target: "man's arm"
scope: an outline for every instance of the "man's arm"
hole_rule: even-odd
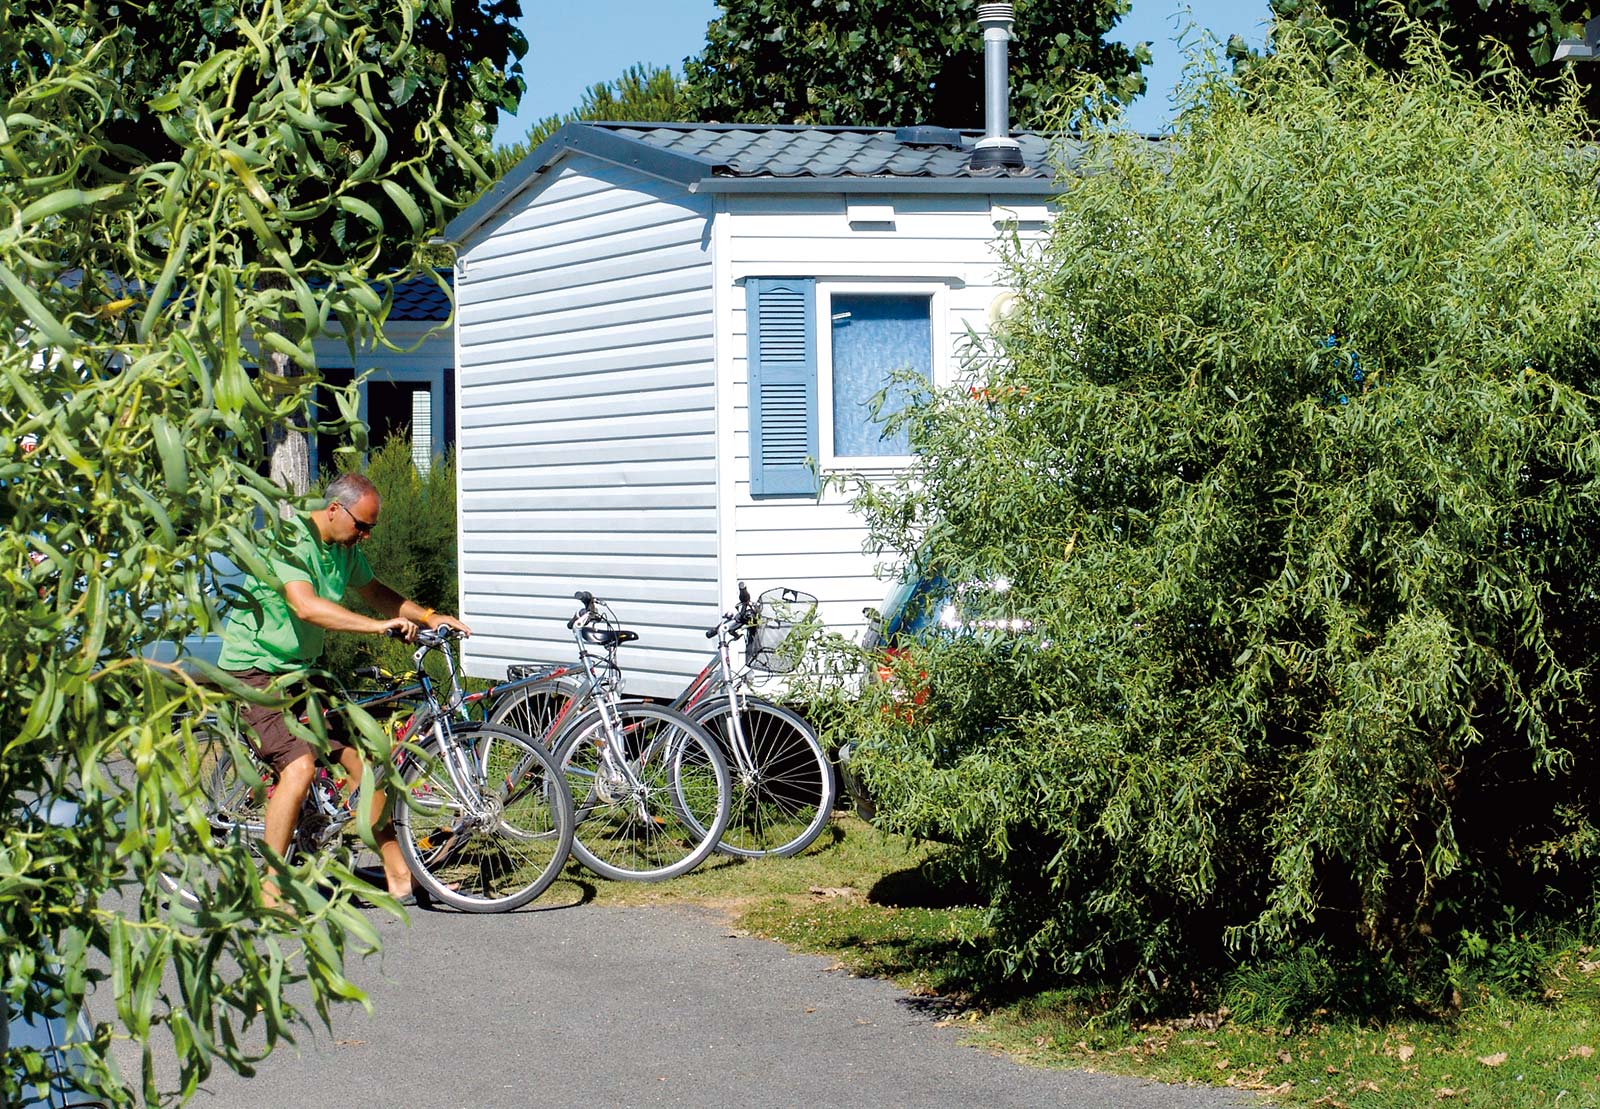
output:
[[[428,628],[451,626],[470,636],[470,628],[454,617],[438,613],[434,610],[403,597],[378,579],[374,578],[363,586],[355,587],[357,592],[376,610],[394,617],[409,620]]]
[[[284,596],[296,617],[303,621],[328,630],[372,634],[383,634],[391,631],[398,632],[402,638],[410,640],[415,633],[417,621],[396,616],[383,620],[366,617],[317,594],[309,581],[291,580],[284,583]]]

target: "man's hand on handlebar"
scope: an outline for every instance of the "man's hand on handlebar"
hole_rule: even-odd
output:
[[[457,618],[443,614],[435,613],[432,619],[432,626],[435,630],[446,627],[454,628],[462,638],[468,637],[472,634],[470,628]]]
[[[382,622],[379,634],[393,638],[397,638],[409,643],[415,640],[419,627],[414,621],[401,616]]]

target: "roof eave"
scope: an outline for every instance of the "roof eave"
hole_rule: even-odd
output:
[[[527,155],[446,226],[442,235],[446,242],[459,245],[497,214],[564,153],[576,151],[678,184],[693,192],[693,185],[718,167],[715,162],[662,149],[607,129],[580,122],[564,124]]]
[[[881,176],[863,177],[736,177],[708,176],[687,185],[690,192],[713,194],[789,194],[802,193],[941,194],[1054,196],[1062,190],[1053,178],[1033,177],[1020,178],[999,175],[991,177],[972,177],[950,178]]]

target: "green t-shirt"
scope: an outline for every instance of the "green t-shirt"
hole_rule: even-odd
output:
[[[272,673],[285,673],[304,667],[319,658],[323,650],[324,629],[297,619],[281,591],[253,576],[246,576],[242,588],[249,598],[235,601],[223,632],[223,644],[218,663],[224,669],[237,671],[253,668]],[[264,554],[281,581],[309,581],[318,597],[342,603],[348,588],[364,586],[374,578],[370,566],[359,548],[322,543],[308,517],[297,514],[285,523],[282,535]]]

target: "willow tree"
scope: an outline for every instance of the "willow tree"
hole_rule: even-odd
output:
[[[439,99],[407,124],[405,156],[380,139],[391,125],[375,95],[386,50],[402,51],[424,0],[390,0],[396,38],[374,39],[363,0],[286,0],[238,10],[228,36],[202,57],[175,65],[157,94],[126,77],[151,60],[128,12],[59,1],[0,8],[0,496],[0,582],[7,618],[0,622],[0,951],[7,1008],[75,1016],[93,991],[88,1087],[109,1102],[189,1095],[217,1059],[240,1071],[291,1034],[299,1015],[284,993],[295,985],[325,1020],[330,1002],[362,997],[341,969],[346,950],[377,942],[332,863],[297,872],[278,911],[260,910],[258,868],[240,849],[212,843],[196,790],[200,757],[192,721],[221,710],[228,690],[199,685],[191,671],[153,661],[155,645],[214,628],[214,560],[253,566],[256,517],[274,518],[285,494],[261,477],[263,432],[305,410],[310,377],[248,372],[247,350],[277,351],[304,367],[309,336],[336,324],[351,341],[380,337],[385,299],[372,287],[393,229],[368,198],[388,197],[406,235],[425,236],[443,211],[410,196],[432,158],[459,144],[439,118]],[[217,885],[199,913],[180,913],[164,899],[157,872],[175,858],[204,861]],[[43,1059],[11,1048],[0,1071],[0,1103],[40,1076]],[[120,1035],[145,1046],[143,1075],[113,1074],[108,1047]],[[152,1053],[166,1035],[179,1061],[175,1091],[158,1091]],[[319,247],[318,228],[343,227],[338,259]],[[360,740],[377,767],[389,767],[380,732]],[[332,143],[346,163],[334,172],[314,153]],[[336,111],[361,121],[358,131],[333,123]]]
[[[1576,97],[1545,111],[1510,74],[1494,96],[1452,70],[1427,34],[1415,33],[1405,72],[1385,74],[1350,50],[1333,63],[1290,28],[1279,28],[1276,51],[1238,84],[1216,75],[1192,79],[1174,141],[1154,144],[1087,122],[1083,160],[1063,170],[1060,214],[1041,250],[1014,254],[1015,307],[973,369],[979,388],[938,395],[908,417],[917,458],[904,485],[864,497],[879,543],[947,582],[1010,581],[1008,591],[965,591],[970,620],[1002,616],[1013,630],[931,638],[910,652],[899,683],[926,683],[924,701],[866,702],[858,761],[891,823],[963,843],[992,885],[997,948],[1011,968],[1110,975],[1135,987],[1184,986],[1208,967],[1319,943],[1350,957],[1374,957],[1426,984],[1466,931],[1491,938],[1511,912],[1579,920],[1595,906],[1600,816],[1595,790],[1600,598],[1600,220],[1591,134]]]
[[[495,114],[515,111],[524,87],[519,61],[528,46],[516,24],[521,0],[412,0],[401,5],[375,0],[341,0],[327,26],[272,45],[273,55],[300,82],[336,81],[334,54],[319,48],[322,35],[360,38],[366,67],[350,97],[330,98],[283,134],[275,156],[301,161],[306,184],[281,179],[279,197],[291,209],[313,204],[333,180],[340,181],[343,203],[297,220],[298,259],[346,269],[353,261],[373,269],[408,266],[430,225],[443,223],[445,209],[474,195],[487,179],[480,162],[491,155]],[[121,78],[138,93],[104,124],[109,142],[132,147],[156,162],[175,159],[188,139],[170,114],[151,110],[148,104],[175,90],[183,61],[202,63],[215,54],[266,45],[249,39],[256,5],[239,0],[124,0],[104,9],[125,39],[140,45],[122,60]],[[265,363],[279,377],[315,373],[310,346],[326,322],[307,318],[288,296],[272,330],[287,340],[264,352]],[[271,430],[271,474],[300,495],[310,487],[309,441],[303,421],[290,419]],[[240,103],[267,94],[271,72],[241,74],[232,93]],[[375,260],[362,257],[359,247],[374,231],[384,234],[384,249]],[[371,171],[380,162],[405,168],[380,178]],[[289,290],[267,267],[264,277]]]

